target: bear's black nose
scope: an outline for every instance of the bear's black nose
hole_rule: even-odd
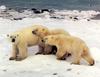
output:
[[[34,34],[36,34],[36,32],[34,31],[31,32]]]
[[[12,39],[12,42],[15,42],[15,39]]]
[[[42,40],[40,41],[44,42],[46,41]]]

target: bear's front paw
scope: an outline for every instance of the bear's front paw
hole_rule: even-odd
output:
[[[19,61],[24,60],[22,58],[18,57],[17,56],[16,61]]]
[[[70,64],[80,65],[80,63],[78,62],[73,62]]]
[[[57,58],[57,60],[66,60],[66,58],[64,57],[62,58]]]
[[[49,53],[44,52],[41,54],[45,55],[49,55]]]
[[[93,59],[92,62],[91,61],[90,66],[92,66],[96,63],[95,62]]]
[[[66,60],[66,58],[61,58],[61,60]]]
[[[15,60],[17,58],[13,57],[10,57],[9,60]]]

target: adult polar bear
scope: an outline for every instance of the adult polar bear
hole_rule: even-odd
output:
[[[44,40],[43,41],[45,44],[54,45],[57,47],[57,54],[56,52],[57,59],[61,59],[65,58],[65,57],[68,53],[72,53],[71,54],[73,57],[73,62],[72,63],[76,64],[80,64],[81,57],[82,58],[84,58],[88,63],[89,61],[89,65],[94,65],[94,60],[91,55],[89,51],[89,49],[85,43],[84,41],[79,38],[72,36],[68,36],[61,34],[57,35],[51,35],[44,37]]]
[[[38,44],[40,40],[41,39],[37,36],[32,34],[32,30],[37,26],[39,25],[35,25],[30,27],[24,28],[21,30],[7,35],[9,39],[9,40],[12,44],[12,50],[10,55],[11,55],[9,59],[10,60],[15,60],[19,61],[25,59],[28,55],[28,51],[27,53],[28,47],[29,46],[31,46],[38,45]]]

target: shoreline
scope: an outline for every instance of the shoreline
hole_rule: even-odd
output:
[[[29,9],[25,8],[18,10],[14,10],[16,9],[9,8],[5,6],[0,6],[0,17],[7,19],[16,20],[22,20],[24,18],[34,18],[39,17],[44,18],[59,19],[75,20],[88,19],[99,19],[98,16],[100,13],[100,11],[90,10],[85,11],[83,10],[79,11],[81,10],[63,10],[49,9],[39,9],[33,8]]]

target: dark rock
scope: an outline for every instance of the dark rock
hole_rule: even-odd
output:
[[[31,8],[32,11],[37,10],[36,8]]]
[[[73,69],[70,68],[68,69],[67,70],[67,71],[71,71]]]
[[[70,19],[79,20],[77,17],[69,17]]]
[[[46,11],[46,12],[50,12],[50,10],[48,9],[41,9],[41,11],[42,13]]]
[[[53,16],[51,17],[50,18],[58,19],[59,18],[55,16]]]
[[[47,9],[42,9],[40,10],[35,8],[31,8],[32,11],[36,14],[38,14],[46,12],[53,13],[55,11]]]
[[[22,20],[24,18],[13,18],[13,20]]]
[[[8,70],[5,69],[2,71],[6,72]]]
[[[79,20],[77,19],[79,18],[75,17],[72,19]]]
[[[31,8],[31,9],[35,14],[39,14],[42,13],[41,10],[39,10],[35,8]]]
[[[50,18],[57,19],[64,19],[64,17],[63,17],[59,16],[61,17],[57,16],[59,17],[55,16],[51,16]]]
[[[90,21],[90,19],[87,19],[87,21]]]
[[[90,19],[96,20],[100,20],[100,14],[98,14],[94,17]]]
[[[53,75],[57,75],[57,73],[53,73]]]
[[[34,13],[37,14],[43,13],[39,10],[34,10]]]
[[[70,17],[68,18],[72,19],[72,17]]]
[[[12,10],[12,8],[8,8],[8,10]]]

